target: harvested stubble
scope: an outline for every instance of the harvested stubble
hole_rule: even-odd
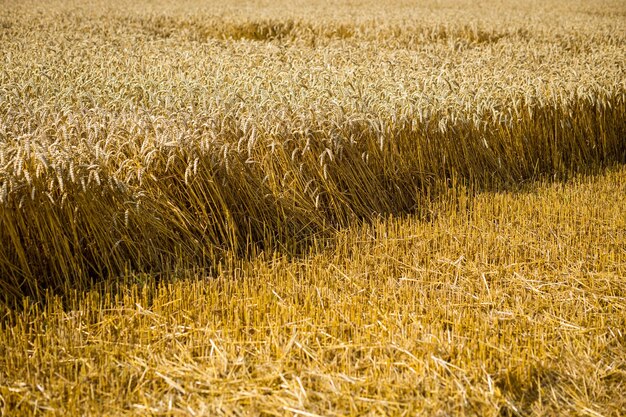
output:
[[[343,230],[335,236],[333,248],[319,249],[296,261],[277,253],[224,263],[217,277],[189,276],[177,282],[157,282],[145,275],[145,282],[97,292],[77,293],[64,299],[49,297],[44,305],[25,301],[20,311],[0,310],[0,414],[31,415],[35,410],[52,415],[186,415],[227,416],[470,415],[493,416],[520,415],[588,415],[621,416],[625,408],[626,376],[626,168],[597,177],[578,178],[567,184],[550,184],[517,193],[485,193],[473,198],[459,191],[456,197],[431,204],[432,220],[426,223],[414,217],[387,220]]]

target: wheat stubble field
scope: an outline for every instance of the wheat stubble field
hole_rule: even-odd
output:
[[[0,0],[0,415],[381,416],[536,416],[549,415],[620,416],[626,414],[626,17],[622,1],[341,1],[82,1],[62,0],[46,2]]]

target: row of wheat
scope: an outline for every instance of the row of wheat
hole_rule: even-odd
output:
[[[470,25],[437,10],[428,18],[400,19],[403,8],[383,22],[361,16],[351,20],[296,18],[288,14],[272,20],[197,14],[137,12],[126,17],[98,7],[42,15],[17,6],[1,13],[0,36],[3,64],[0,71],[0,286],[8,297],[38,293],[43,287],[69,288],[130,271],[168,272],[178,267],[209,267],[226,252],[246,254],[269,247],[295,253],[331,229],[377,215],[419,211],[421,200],[457,182],[479,189],[504,186],[546,175],[565,177],[579,171],[626,160],[626,80],[622,49],[626,40],[623,20],[610,14],[595,16],[597,25],[547,20],[528,24],[521,15],[512,17],[508,27],[484,14],[481,22]]]

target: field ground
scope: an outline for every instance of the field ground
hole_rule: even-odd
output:
[[[434,218],[426,222],[414,217],[383,220],[337,233],[328,249],[315,250],[298,260],[272,254],[249,261],[234,261],[213,278],[183,273],[176,282],[154,283],[148,275],[145,282],[74,295],[70,307],[51,297],[44,306],[25,302],[23,311],[3,311],[0,352],[0,408],[7,416],[18,410],[27,415],[35,409],[57,415],[99,414],[238,415],[622,415],[626,405],[623,393],[626,381],[626,169],[620,168],[596,177],[579,178],[567,184],[537,185],[523,193],[485,193],[472,198],[455,198],[459,205],[433,205]]]
[[[0,416],[47,415],[355,416],[359,415],[626,416],[626,152],[626,5],[623,1],[409,0],[374,1],[54,0],[49,2],[0,0]]]

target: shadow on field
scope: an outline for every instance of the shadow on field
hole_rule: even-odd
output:
[[[413,45],[422,45],[426,43],[453,43],[460,46],[476,46],[496,43],[503,39],[512,38],[527,41],[532,37],[531,33],[522,29],[511,29],[497,30],[468,25],[460,27],[454,26],[447,27],[443,26],[411,25],[382,27],[374,21],[359,23],[335,22],[331,24],[322,24],[309,20],[280,19],[236,20],[212,17],[202,18],[188,17],[155,16],[148,18],[119,18],[120,25],[127,30],[133,28],[149,40],[177,39],[185,41],[204,42],[211,40],[230,40],[235,41],[244,40],[264,42],[284,42],[288,43],[301,42],[312,46],[324,44],[333,40],[376,41],[397,46],[409,48]]]

